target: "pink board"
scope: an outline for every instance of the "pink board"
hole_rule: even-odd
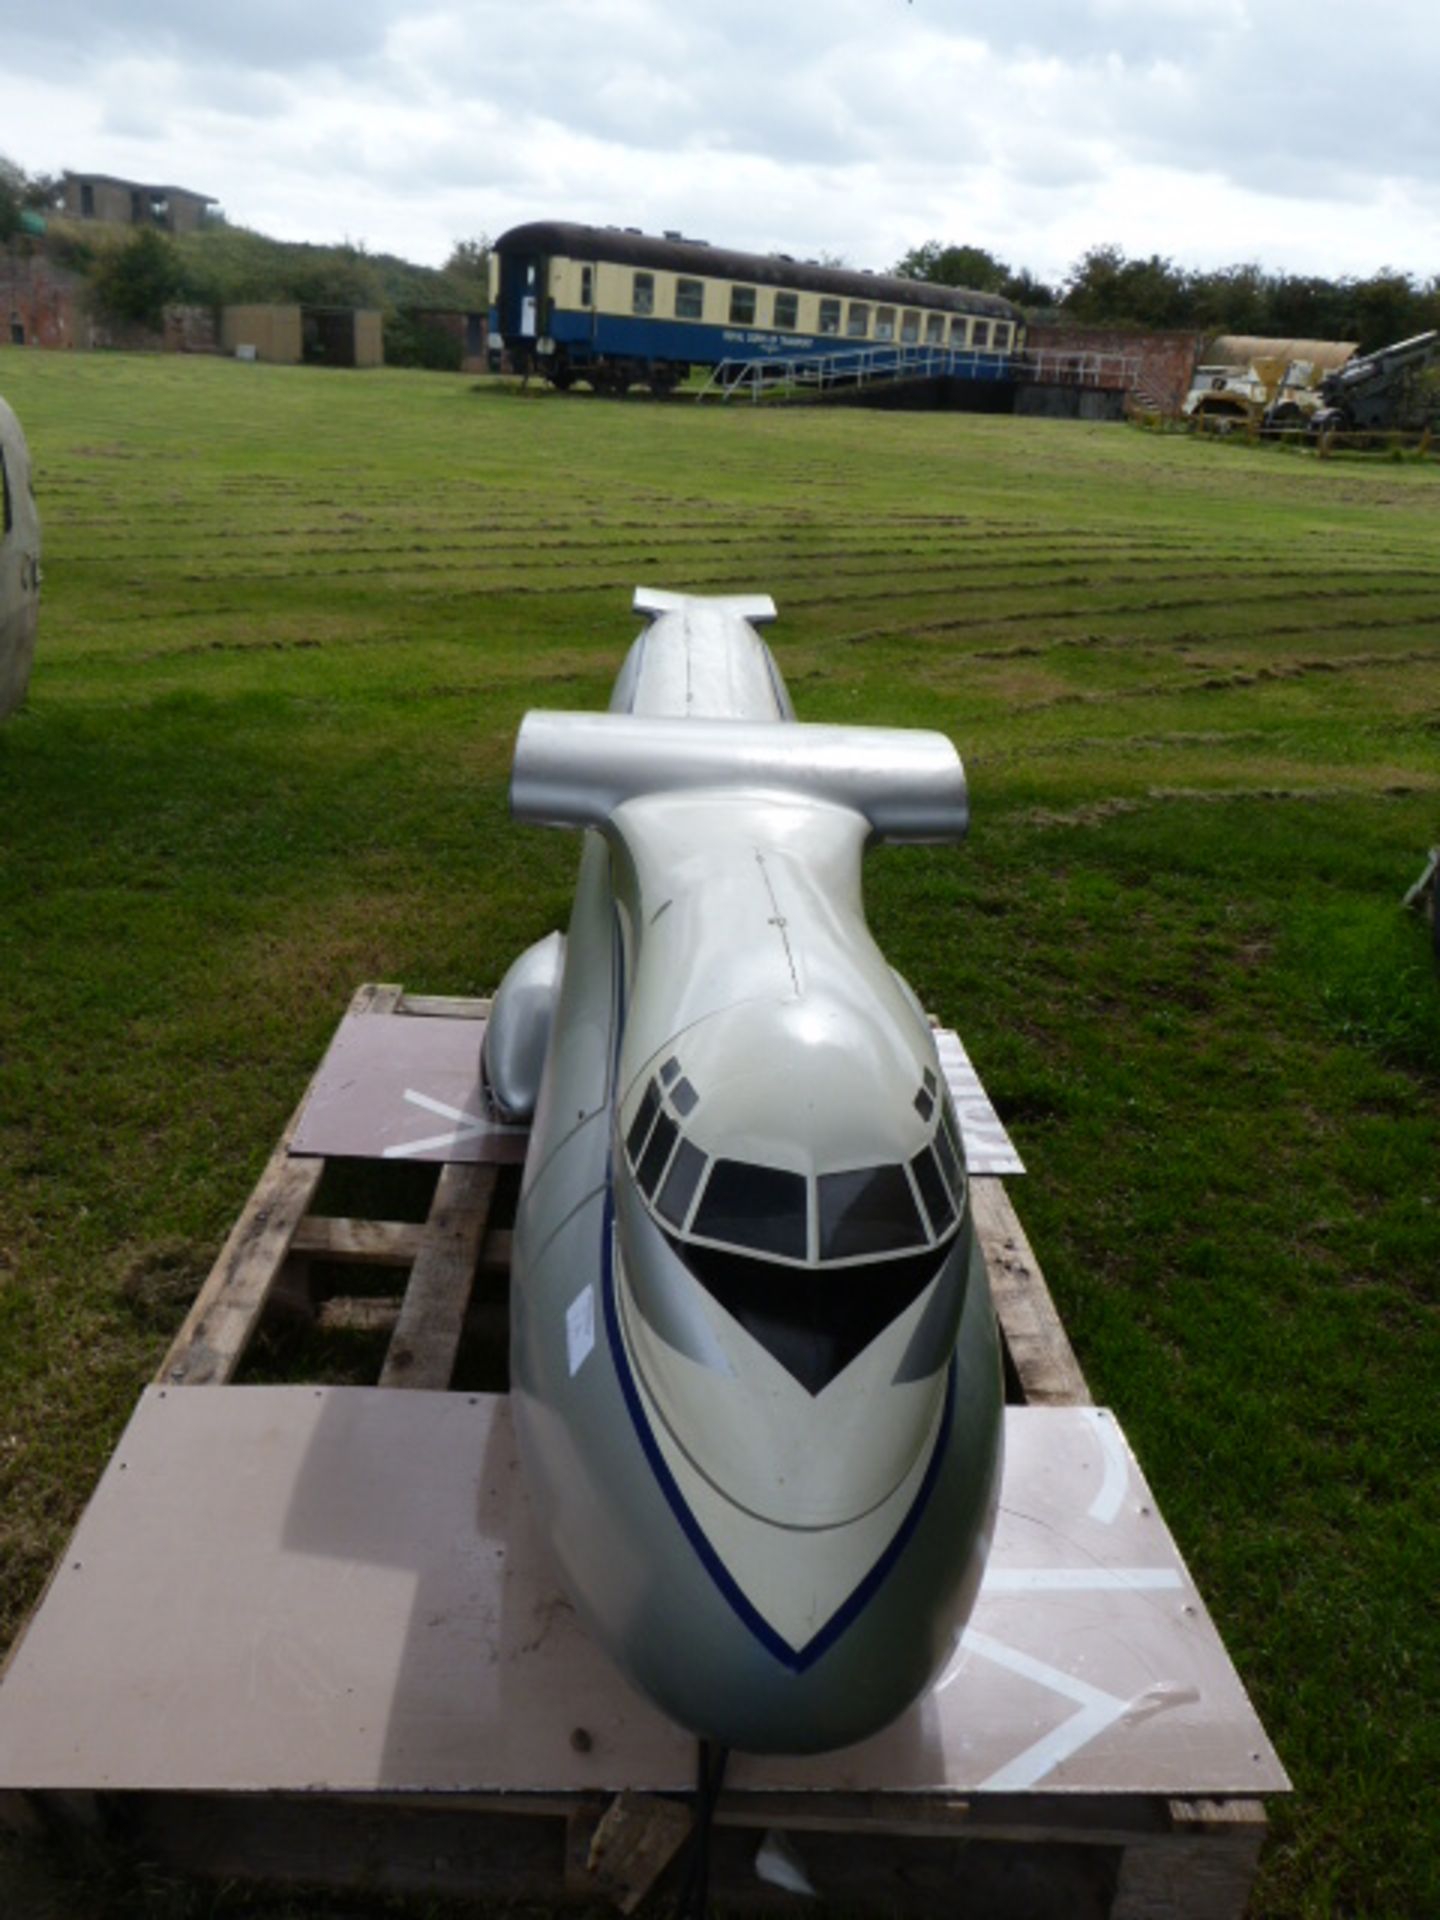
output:
[[[689,1788],[694,1745],[634,1692],[579,1627],[530,1520],[504,1397],[357,1388],[236,1387],[147,1389],[0,1687],[0,1789],[549,1791]],[[1008,1409],[1003,1504],[989,1573],[961,1648],[936,1690],[881,1736],[836,1754],[800,1759],[735,1756],[731,1788],[948,1793],[1022,1792],[1259,1794],[1288,1784],[1118,1427],[1101,1409]]]
[[[452,1162],[523,1163],[529,1129],[501,1125],[488,1116],[480,1085],[478,1060],[486,1022],[477,1019],[364,1013],[343,1018],[316,1075],[290,1147],[294,1154]]]

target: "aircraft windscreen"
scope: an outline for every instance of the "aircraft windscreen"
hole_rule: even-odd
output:
[[[804,1261],[808,1253],[807,1182],[803,1175],[735,1160],[717,1159],[713,1165],[691,1229],[698,1236],[726,1244]]]
[[[964,1178],[953,1111],[936,1077],[928,1069],[913,1102],[923,1120],[935,1122],[930,1142],[910,1160],[823,1172],[815,1176],[740,1159],[708,1156],[686,1133],[683,1120],[700,1104],[701,1097],[672,1056],[647,1083],[624,1139],[636,1187],[662,1224],[670,1246],[711,1295],[811,1393],[819,1392],[918,1296],[945,1264],[964,1203]],[[943,1340],[934,1349],[937,1366],[947,1350]]]
[[[927,1232],[903,1166],[887,1165],[818,1176],[819,1253],[822,1261],[841,1260],[868,1255],[894,1252],[925,1245]]]

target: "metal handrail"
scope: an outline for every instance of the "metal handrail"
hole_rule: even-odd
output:
[[[1014,361],[1017,375],[1028,382],[1130,390],[1139,384],[1142,364],[1140,354],[1053,348],[1026,348]]]
[[[748,359],[728,358],[715,365],[695,396],[697,401],[713,394],[724,402],[746,393],[755,404],[766,394],[792,394],[800,390],[822,391],[839,386],[856,387],[903,377],[921,378],[975,373],[981,365],[994,366],[997,355],[979,349],[903,343],[876,343],[869,346],[795,356],[770,356]]]

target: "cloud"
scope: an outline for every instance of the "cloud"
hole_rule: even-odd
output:
[[[1303,246],[1314,271],[1365,271],[1386,257],[1425,273],[1439,265],[1440,45],[1430,4],[1395,0],[1364,22],[1334,0],[919,0],[688,0],[532,0],[523,8],[496,0],[322,0],[183,6],[176,0],[51,0],[10,30],[0,82],[0,139],[26,166],[83,168],[184,182],[220,196],[233,218],[291,237],[363,236],[370,244],[439,260],[454,237],[545,215],[684,229],[743,246],[838,253],[880,267],[929,234],[980,244],[1052,278],[1098,239],[1207,264],[1252,257],[1287,266]]]

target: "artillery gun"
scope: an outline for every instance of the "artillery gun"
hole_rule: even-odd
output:
[[[1321,384],[1322,405],[1310,420],[1310,431],[1317,435],[1330,431],[1355,432],[1422,429],[1434,424],[1440,413],[1440,389],[1429,371],[1440,362],[1440,332],[1431,330],[1357,358],[1325,376]]]

